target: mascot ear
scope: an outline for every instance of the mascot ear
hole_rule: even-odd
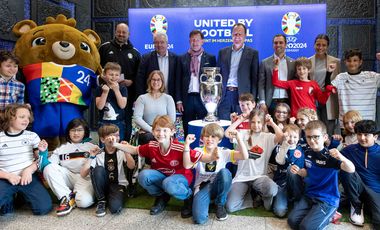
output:
[[[15,35],[15,36],[19,37],[36,27],[37,27],[37,25],[34,21],[30,20],[22,20],[24,21],[17,22],[13,28],[12,31]]]
[[[101,40],[97,33],[94,31],[90,29],[87,29],[82,32],[87,35],[87,36],[97,47],[101,44]]]

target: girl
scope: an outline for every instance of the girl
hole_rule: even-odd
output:
[[[96,148],[96,146],[89,142],[90,131],[86,121],[80,118],[78,118],[70,121],[66,129],[66,135],[67,143],[54,150],[52,154],[49,158],[50,164],[44,167],[45,163],[43,163],[41,168],[45,179],[56,196],[59,200],[60,204],[56,210],[57,217],[69,214],[74,207],[86,208],[90,206],[94,203],[94,191],[92,187],[91,179],[86,175],[81,176],[81,171],[87,162],[91,161],[95,157],[90,154],[90,150]],[[47,144],[44,145],[46,151],[45,158],[47,155]]]
[[[195,151],[203,153],[201,160],[195,165],[196,173],[194,188],[194,196],[192,208],[193,220],[196,224],[203,224],[207,222],[208,218],[209,205],[211,200],[215,200],[216,208],[216,216],[217,220],[226,220],[228,216],[224,206],[226,202],[227,196],[231,186],[232,177],[230,171],[225,168],[227,163],[232,161],[248,159],[248,152],[246,147],[241,138],[241,134],[235,130],[231,130],[229,135],[234,138],[235,138],[241,151],[236,151],[222,148],[218,146],[224,135],[224,131],[222,127],[215,123],[212,123],[207,125],[202,129],[200,137],[204,144],[204,148],[196,148]],[[188,151],[184,151],[184,168],[190,168],[195,166],[190,160],[190,156]],[[190,144],[194,142],[194,134],[189,134],[186,139],[185,145],[185,149],[189,149]]]
[[[3,127],[4,131],[0,132],[0,206],[2,214],[11,214],[13,211],[13,198],[16,193],[22,195],[27,203],[31,205],[33,214],[38,215],[43,215],[48,213],[52,208],[52,203],[49,194],[41,183],[36,172],[37,170],[37,161],[34,160],[34,154],[38,154],[36,150],[40,143],[40,139],[36,133],[26,130],[30,122],[34,120],[29,106],[22,104],[11,104],[6,107],[4,114],[4,118]]]
[[[273,197],[277,194],[278,188],[276,184],[267,176],[267,168],[270,156],[274,148],[283,138],[283,134],[281,130],[273,121],[270,115],[265,115],[265,112],[258,109],[254,109],[249,116],[251,130],[249,134],[242,137],[248,147],[249,153],[249,159],[238,161],[238,168],[235,178],[233,179],[231,191],[228,196],[226,206],[228,211],[232,212],[252,206],[252,203],[249,205],[244,204],[244,200],[249,188],[257,191],[263,197],[264,207],[268,210],[271,208]],[[271,126],[274,130],[275,134],[263,132],[263,129],[266,124]],[[238,125],[235,122],[234,125]]]
[[[344,140],[344,147],[349,145],[352,144],[356,144],[358,143],[357,136],[354,129],[355,125],[355,123],[363,119],[362,118],[361,114],[358,111],[354,110],[350,110],[343,115],[344,135],[345,135]]]
[[[308,108],[302,108],[300,109],[299,109],[296,116],[297,120],[297,124],[301,130],[301,134],[299,139],[299,143],[304,150],[306,149],[307,143],[305,135],[305,128],[308,122],[315,120],[318,120],[318,117],[316,111],[312,109]]]
[[[289,105],[285,103],[281,102],[276,105],[274,112],[274,117],[273,119],[276,124],[282,129],[288,124],[289,124],[290,117],[290,113],[291,111]],[[273,133],[275,131],[271,130],[269,130]]]
[[[272,81],[273,85],[277,87],[289,90],[290,94],[291,106],[291,112],[292,116],[296,116],[298,109],[305,107],[310,108],[316,110],[316,100],[320,103],[325,104],[333,88],[334,87],[330,85],[326,86],[326,91],[322,92],[317,82],[309,79],[309,75],[311,67],[311,61],[305,57],[301,57],[295,61],[296,75],[298,79],[286,81],[282,81],[278,79],[278,68],[279,60],[278,58],[274,59],[274,65]],[[327,76],[325,77],[330,78],[331,74],[336,68],[336,64],[330,64],[328,68]]]

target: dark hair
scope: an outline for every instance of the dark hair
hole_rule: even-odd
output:
[[[358,56],[361,61],[362,59],[362,53],[360,49],[354,48],[355,49],[350,49],[345,51],[344,54],[344,60],[348,60],[350,58],[354,56]]]
[[[327,41],[327,45],[329,46],[329,42],[330,42],[328,35],[324,34],[318,34],[315,39],[314,44],[316,43],[318,39],[322,39]]]
[[[203,38],[204,40],[204,34],[199,30],[192,30],[189,35],[189,39],[190,38],[195,35],[199,34],[202,40]]]
[[[234,24],[231,30],[232,32],[234,28],[240,26],[242,26],[244,29],[245,34],[247,34],[247,30],[246,26],[242,23],[238,23]]]
[[[278,37],[283,37],[285,42],[285,44],[287,44],[287,40],[285,36],[286,35],[281,34],[278,34],[274,35],[274,36],[272,40],[272,44],[273,43],[275,38]]]
[[[0,53],[0,63],[2,63],[8,60],[10,60],[14,62],[18,65],[19,64],[19,60],[15,54],[9,51],[5,50],[1,50]]]
[[[103,124],[98,130],[99,139],[100,138],[104,138],[111,134],[118,132],[119,132],[119,127],[114,124],[110,124],[106,123],[108,124]]]
[[[373,134],[375,135],[380,133],[377,129],[377,126],[375,121],[371,120],[361,120],[361,121],[356,122],[354,127],[355,133],[366,133]]]
[[[241,95],[240,93],[239,100],[239,101],[243,102],[246,101],[250,101],[254,103],[255,103],[254,96],[250,93],[242,93]]]
[[[76,119],[72,119],[68,124],[65,131],[66,140],[69,142],[71,141],[70,136],[69,134],[71,129],[81,126],[84,128],[84,135],[83,139],[91,137],[90,136],[90,130],[87,122],[82,118],[74,118]]]

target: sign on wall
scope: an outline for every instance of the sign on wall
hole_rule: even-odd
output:
[[[153,43],[152,34],[158,31],[166,32],[169,38],[169,49],[178,54],[183,54],[189,49],[189,32],[194,29],[200,29],[205,37],[205,42],[204,47],[207,52],[217,55],[219,49],[232,44],[231,31],[232,26],[238,22],[245,23],[247,30],[246,45],[250,46],[258,50],[260,59],[262,59],[273,54],[272,39],[275,34],[282,34],[286,36],[288,42],[287,47],[287,55],[294,58],[302,56],[308,57],[314,54],[313,46],[314,40],[317,35],[326,31],[326,4],[311,4],[307,5],[252,6],[236,7],[183,8],[167,8],[145,9],[129,9],[129,25],[131,33],[130,38],[136,48],[142,53],[146,53],[154,49]]]

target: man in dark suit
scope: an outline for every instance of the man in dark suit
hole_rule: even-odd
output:
[[[150,73],[154,70],[159,70],[164,73],[165,81],[165,92],[172,96],[174,100],[175,88],[176,73],[177,61],[177,55],[167,50],[168,44],[168,38],[166,33],[160,32],[156,32],[153,37],[155,50],[149,53],[143,55],[140,64],[138,72],[136,79],[136,91],[137,97],[140,95],[145,94],[147,89],[147,79]]]
[[[273,44],[274,54],[264,59],[261,64],[259,70],[259,82],[258,86],[259,106],[264,110],[269,110],[269,113],[273,115],[276,104],[281,102],[286,103],[289,105],[289,101],[287,91],[273,86],[272,81],[272,75],[274,64],[274,59],[277,58],[280,60],[279,69],[279,80],[289,80],[294,78],[295,70],[294,63],[293,59],[285,55],[285,51],[287,42],[285,36],[281,34],[278,34],[273,37]]]
[[[238,23],[232,27],[232,35],[233,45],[220,49],[218,56],[218,65],[221,69],[221,73],[223,80],[222,98],[218,108],[218,115],[220,119],[230,120],[230,113],[235,112],[241,113],[239,106],[238,99],[240,94],[245,93],[251,93],[256,99],[257,95],[258,71],[259,68],[258,51],[244,44],[247,30],[244,24]]]
[[[202,73],[203,67],[216,67],[216,60],[215,56],[205,52],[202,46],[204,42],[204,35],[198,30],[191,31],[189,36],[190,48],[187,53],[179,57],[178,60],[177,76],[175,98],[177,110],[183,114],[183,120],[185,136],[187,135],[187,126],[189,121],[198,119],[202,119],[206,116],[207,112],[200,98],[200,81],[199,77]]]

